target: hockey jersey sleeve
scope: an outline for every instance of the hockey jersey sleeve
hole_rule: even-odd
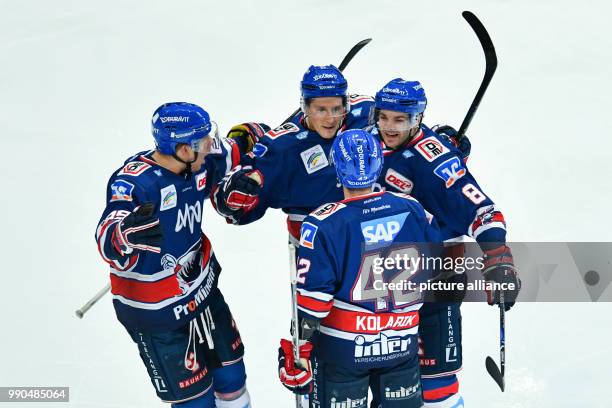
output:
[[[202,180],[206,187],[205,188],[206,195],[209,196],[214,187],[218,184],[225,175],[230,172],[233,168],[242,163],[241,155],[238,144],[234,140],[227,138],[220,138],[215,141],[211,153],[205,157],[204,166],[206,170],[206,174]]]
[[[338,261],[334,255],[333,244],[323,229],[320,229],[314,217],[308,216],[302,224],[300,244],[297,261],[297,298],[298,310],[300,317],[317,320],[325,318],[332,308],[334,295],[338,288],[339,279],[338,270]]]
[[[423,205],[435,215],[442,228],[447,231],[455,232],[456,236],[467,235],[473,238],[482,245],[486,243],[498,243],[506,241],[506,225],[503,215],[492,201],[483,191],[465,164],[457,151],[454,149],[432,163],[432,171],[424,171],[424,180],[420,180],[421,185],[427,185],[427,194],[419,198]]]
[[[144,189],[131,177],[124,177],[113,175],[108,181],[106,195],[106,205],[99,222],[96,230],[95,237],[99,252],[104,261],[117,270],[128,270],[133,268],[137,263],[139,258],[138,253],[127,255],[121,255],[119,250],[114,247],[112,238],[117,224],[133,211],[133,210],[144,202],[156,200],[147,196]]]

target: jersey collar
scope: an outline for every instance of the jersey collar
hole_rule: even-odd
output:
[[[346,203],[359,200],[365,199],[367,198],[381,195],[385,193],[385,191],[377,191],[379,192],[374,192],[345,199],[340,201],[342,203]]]

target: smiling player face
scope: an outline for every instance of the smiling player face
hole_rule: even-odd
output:
[[[343,119],[346,114],[346,109],[341,97],[323,97],[311,99],[307,105],[305,114],[308,127],[319,134],[323,138],[328,139],[333,138],[336,134],[341,125]]]
[[[422,114],[415,115],[411,115],[401,112],[386,110],[379,110],[377,125],[384,142],[387,147],[393,149],[398,148],[415,136],[418,131],[420,123],[422,118]]]

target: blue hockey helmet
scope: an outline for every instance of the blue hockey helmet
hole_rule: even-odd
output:
[[[415,115],[424,112],[427,104],[425,92],[419,81],[407,81],[400,78],[396,78],[387,83],[381,90],[376,93],[375,98],[375,108],[378,110],[388,110],[402,112],[411,115]]]
[[[381,147],[371,134],[364,130],[360,129],[352,129],[340,133],[335,139],[331,151],[331,158],[336,170],[336,173],[341,184],[349,188],[365,188],[370,186],[375,183],[381,172],[383,165],[383,156]]]
[[[346,113],[348,113],[348,90],[347,82],[340,70],[333,65],[319,66],[311,65],[303,76],[300,86],[301,92],[301,103],[302,111],[305,112],[306,106],[308,99],[324,97],[341,97],[346,108]]]
[[[211,121],[208,113],[202,108],[197,105],[185,102],[170,102],[162,105],[156,109],[152,117],[152,134],[155,140],[156,146],[158,151],[163,154],[174,155],[178,144],[186,144],[191,146],[194,151],[201,151],[204,144],[199,142],[209,135],[215,138],[218,138],[217,126],[215,122]]]

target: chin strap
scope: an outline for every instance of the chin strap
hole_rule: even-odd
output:
[[[182,159],[174,152],[172,155],[173,158],[180,162],[185,164],[186,166],[185,170],[181,173],[185,176],[184,177],[186,180],[190,178],[192,174],[192,170],[191,165],[197,160],[198,156],[197,157],[197,152],[193,152],[195,156],[194,159],[190,161],[186,161]]]

